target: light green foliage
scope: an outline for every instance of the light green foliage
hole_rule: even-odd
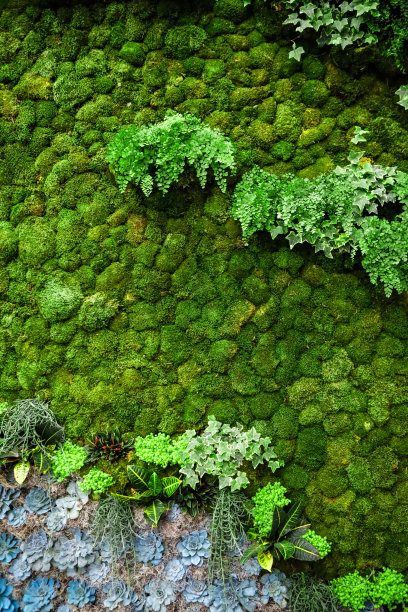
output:
[[[210,474],[219,477],[219,488],[230,487],[233,492],[246,486],[249,482],[245,473],[239,470],[244,459],[251,462],[254,468],[266,461],[269,468],[273,472],[284,463],[277,459],[269,437],[263,437],[253,428],[248,431],[243,431],[243,426],[239,424],[232,427],[227,424],[223,424],[215,420],[210,420],[202,435],[198,437],[193,429],[186,432],[189,442],[186,450],[180,452],[180,472],[186,476],[184,482],[195,488],[204,474]]]
[[[401,86],[396,92],[396,93],[399,97],[397,104],[401,105],[404,109],[408,110],[408,85],[404,86]]]
[[[322,559],[329,554],[331,550],[331,544],[325,536],[321,536],[312,530],[310,528],[304,536],[305,540],[306,538],[319,552]]]
[[[271,530],[272,526],[273,515],[275,507],[281,508],[291,502],[285,496],[287,489],[278,482],[273,484],[269,483],[264,487],[260,489],[252,499],[255,505],[252,510],[252,514],[254,518],[254,524],[260,535],[264,537],[268,536]]]
[[[82,481],[78,483],[79,488],[84,492],[91,490],[96,494],[101,494],[105,492],[114,484],[114,480],[112,476],[96,468],[92,468],[85,476]]]
[[[164,468],[168,466],[180,463],[180,454],[186,450],[189,440],[188,436],[184,434],[176,439],[172,439],[169,435],[162,433],[157,434],[149,434],[144,437],[138,436],[135,440],[135,455],[145,462],[154,464]]]
[[[199,119],[189,114],[183,115],[176,113],[166,118],[163,122],[142,127],[131,126],[120,130],[107,149],[107,160],[112,163],[118,175],[118,182],[122,193],[126,190],[127,184],[131,181],[140,186],[146,196],[150,195],[155,185],[164,194],[168,191],[171,184],[178,181],[187,164],[195,170],[201,186],[204,188],[207,178],[207,173],[210,168],[213,170],[215,179],[221,189],[225,192],[227,172],[235,169],[234,148],[231,142],[217,130],[204,125]]]
[[[372,574],[368,577],[364,577],[359,574],[357,570],[345,576],[340,577],[331,581],[331,587],[341,604],[348,607],[354,612],[358,612],[364,605],[367,600],[372,602],[376,608],[385,605],[391,610],[396,609],[397,605],[406,603],[408,599],[408,585],[405,581],[403,575],[394,570],[387,568],[383,568],[383,571]]]
[[[74,472],[80,469],[84,464],[88,454],[85,448],[75,444],[68,440],[67,440],[62,447],[56,450],[51,457],[51,467],[54,477],[60,482],[71,475]]]

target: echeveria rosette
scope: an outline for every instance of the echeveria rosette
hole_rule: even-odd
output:
[[[149,533],[146,537],[139,536],[135,536],[134,541],[137,561],[141,562],[148,565],[157,565],[161,562],[163,551],[163,546],[161,537],[153,533]]]
[[[7,488],[0,485],[0,519],[3,519],[10,510],[13,502],[16,498],[20,496],[20,489]]]
[[[86,575],[92,584],[98,584],[104,581],[110,571],[110,567],[108,563],[105,563],[99,560],[89,565]]]
[[[89,603],[93,603],[95,600],[95,588],[91,587],[86,581],[73,580],[69,582],[67,589],[67,599],[68,603],[76,606],[81,608]]]
[[[210,595],[207,582],[203,580],[199,580],[191,578],[189,578],[184,589],[182,593],[183,598],[189,603],[201,603],[208,607],[210,605],[212,598]]]
[[[138,603],[138,595],[120,579],[114,579],[104,585],[103,591],[107,596],[103,601],[103,606],[110,610],[114,610],[121,604],[127,606]]]
[[[9,563],[16,558],[20,551],[19,544],[19,540],[12,535],[5,533],[0,534],[0,563]]]
[[[282,572],[278,570],[272,570],[274,571],[261,577],[262,588],[261,589],[261,603],[267,605],[271,599],[282,608],[286,608],[287,606],[288,587],[290,584],[290,580],[286,578],[286,575]]]
[[[250,580],[238,581],[235,575],[232,575],[229,582],[225,583],[221,580],[216,580],[213,585],[209,588],[209,592],[212,599],[209,612],[254,612],[256,606],[259,601],[258,589],[255,580]]]
[[[182,538],[177,545],[177,550],[181,556],[181,560],[184,565],[187,566],[193,565],[201,567],[203,564],[205,559],[208,559],[210,555],[210,544],[206,530],[199,531],[197,530]]]
[[[13,590],[13,586],[8,583],[4,576],[0,575],[0,611],[9,612],[16,612],[19,608],[19,602],[11,597]]]
[[[164,568],[164,577],[168,580],[172,582],[178,582],[184,578],[186,574],[186,568],[179,558],[176,557],[169,560],[166,564]]]
[[[31,567],[33,571],[46,572],[50,570],[52,555],[52,550],[53,544],[51,539],[47,535],[44,530],[40,530],[32,533],[25,541],[21,542],[20,548],[22,552],[21,557],[26,560]]]
[[[56,591],[60,586],[59,582],[51,578],[48,578],[40,575],[36,579],[31,581],[28,588],[24,591],[22,605],[22,610],[25,612],[51,612],[53,609],[52,599],[56,598]]]
[[[52,532],[57,532],[62,531],[65,527],[67,523],[67,519],[68,517],[67,513],[64,509],[56,507],[48,514],[46,521],[47,528]]]
[[[146,597],[146,611],[161,612],[166,612],[167,606],[176,600],[177,594],[173,584],[171,582],[157,578],[153,578],[145,587]]]
[[[79,528],[69,529],[70,537],[63,535],[54,543],[53,565],[60,571],[66,571],[67,577],[74,577],[76,574],[84,574],[88,566],[96,560],[97,554],[94,550],[93,540],[84,529],[83,533]]]
[[[10,572],[13,576],[13,581],[18,582],[25,581],[32,575],[33,571],[32,565],[27,561],[27,559],[22,556],[19,556],[10,567]]]
[[[243,569],[248,575],[253,576],[258,576],[260,573],[262,569],[257,558],[258,557],[251,557],[242,565]]]
[[[73,610],[66,604],[62,604],[57,608],[56,612],[73,612]]]
[[[165,518],[168,520],[172,523],[176,522],[182,518],[183,514],[182,510],[178,504],[173,504],[170,508],[165,515]]]
[[[27,512],[23,505],[16,505],[11,507],[7,514],[8,525],[15,528],[21,527],[25,524],[27,516]]]
[[[50,511],[51,507],[51,501],[49,496],[45,490],[38,487],[33,487],[28,494],[25,499],[25,504],[28,510],[32,514],[44,514]]]

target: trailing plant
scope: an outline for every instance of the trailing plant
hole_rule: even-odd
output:
[[[239,470],[244,460],[250,461],[254,468],[265,462],[273,472],[279,467],[283,465],[282,461],[278,460],[273,448],[269,437],[263,437],[253,428],[248,431],[243,431],[243,426],[239,424],[232,426],[217,421],[211,416],[208,425],[199,437],[194,430],[189,430],[185,434],[189,441],[185,451],[180,451],[180,472],[186,476],[183,482],[194,488],[207,473],[219,478],[219,488],[230,487],[233,492],[246,486],[249,481],[245,473]]]
[[[212,129],[195,116],[189,114],[183,115],[177,113],[166,117],[162,122],[141,127],[128,126],[120,130],[108,146],[106,156],[116,173],[120,191],[124,192],[129,182],[139,185],[145,195],[149,196],[155,186],[165,194],[171,185],[179,180],[187,165],[195,170],[198,179],[202,188],[205,187],[208,170],[212,169],[217,183],[222,191],[226,191],[226,178],[229,170],[235,170],[234,149],[232,142],[217,129]]]
[[[322,580],[310,574],[300,572],[291,575],[291,588],[289,589],[288,596],[289,609],[293,612],[320,612],[323,610],[326,612],[338,612],[340,604],[332,589]]]
[[[134,441],[130,438],[124,438],[117,428],[110,432],[100,432],[95,434],[89,442],[89,444],[86,448],[88,454],[87,461],[90,462],[94,462],[101,458],[105,459],[112,462],[124,457],[132,450]]]
[[[273,511],[272,525],[268,537],[262,536],[256,528],[251,528],[248,532],[249,539],[257,541],[243,554],[241,561],[242,564],[251,557],[256,555],[261,566],[268,571],[271,571],[274,560],[285,560],[292,557],[299,560],[306,561],[318,561],[321,557],[318,550],[307,540],[303,537],[309,529],[310,524],[301,519],[302,507],[299,502],[290,506],[287,512],[276,506]]]
[[[1,463],[8,474],[11,468],[15,480],[18,484],[22,484],[28,475],[32,463],[43,473],[47,472],[51,464],[51,454],[55,447],[63,443],[65,438],[64,430],[57,422],[53,413],[46,404],[38,399],[25,399],[14,402],[7,410],[0,422],[0,457]]]
[[[128,477],[131,485],[132,495],[130,496],[115,494],[119,499],[127,499],[142,503],[151,502],[145,509],[144,514],[148,523],[156,527],[161,516],[169,509],[169,498],[175,493],[182,483],[181,479],[171,476],[160,478],[157,473],[144,468],[133,465],[128,465],[127,468]]]
[[[63,446],[62,446],[53,453],[51,457],[51,467],[54,477],[60,482],[67,478],[82,467],[87,459],[88,451],[84,447],[74,444],[70,440],[66,440]]]
[[[96,468],[92,468],[84,477],[82,482],[79,482],[78,485],[81,491],[86,492],[92,489],[95,494],[101,494],[105,492],[114,484],[114,480],[112,476]]]
[[[321,536],[313,531],[314,530],[309,529],[303,537],[311,543],[319,552],[322,559],[326,556],[331,552],[331,544],[325,536]]]
[[[183,434],[177,438],[171,439],[169,435],[162,433],[157,434],[149,434],[145,437],[139,436],[135,438],[134,448],[136,457],[150,464],[152,463],[165,469],[169,465],[180,464],[180,453],[186,450],[189,440],[188,436]]]
[[[224,581],[230,576],[230,564],[229,564],[231,553],[236,553],[241,554],[242,541],[245,539],[245,533],[250,521],[250,513],[247,507],[248,500],[243,493],[239,492],[232,493],[229,488],[224,488],[218,492],[212,516],[210,532],[211,551],[208,569],[209,581],[210,585],[215,579],[220,579]]]
[[[366,602],[371,602],[375,608],[386,605],[389,610],[394,610],[398,605],[402,605],[408,602],[408,584],[405,582],[403,574],[389,568],[383,568],[383,572],[372,572],[366,577],[361,576],[357,570],[342,577],[332,580],[330,584],[333,591],[341,604],[350,608],[353,612],[357,612],[365,606]]]
[[[254,525],[262,536],[267,537],[271,531],[273,518],[273,514],[275,507],[281,508],[290,503],[290,500],[285,497],[286,489],[278,481],[273,484],[269,483],[264,487],[260,489],[252,499],[254,506],[252,510],[252,515],[254,519]]]

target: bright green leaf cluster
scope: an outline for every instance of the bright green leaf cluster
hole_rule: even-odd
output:
[[[67,440],[64,445],[54,452],[51,456],[51,467],[55,478],[60,482],[71,475],[74,472],[80,469],[84,464],[87,457],[87,450],[83,447],[72,443],[71,441]]]
[[[80,490],[84,492],[91,490],[96,494],[102,494],[114,484],[114,480],[112,476],[96,468],[92,468],[89,472],[84,478],[83,481],[78,483]]]
[[[291,501],[284,496],[287,491],[288,490],[279,483],[281,482],[276,482],[273,484],[269,483],[264,487],[260,489],[252,499],[255,505],[252,511],[252,514],[254,518],[254,524],[260,535],[267,538],[272,528],[273,514],[275,507],[282,508]]]
[[[231,491],[236,491],[246,486],[249,481],[245,473],[239,470],[244,460],[250,461],[254,468],[265,462],[273,472],[284,463],[278,460],[273,448],[269,437],[263,437],[253,428],[248,431],[243,431],[243,426],[239,424],[232,426],[217,421],[212,417],[201,436],[197,436],[195,430],[189,430],[185,434],[188,439],[188,444],[185,450],[180,450],[179,464],[181,465],[180,472],[186,476],[184,483],[194,488],[205,474],[209,474],[219,477],[219,488],[231,487]]]
[[[310,528],[303,537],[311,543],[319,552],[322,559],[331,552],[331,544],[325,536],[321,536],[312,530]]]
[[[135,455],[145,462],[154,464],[164,468],[168,465],[179,464],[180,454],[186,450],[189,440],[184,434],[178,438],[173,440],[166,434],[160,433],[158,434],[149,434],[144,437],[138,436],[135,440]]]
[[[395,570],[387,568],[383,568],[383,572],[379,572],[370,577],[361,577],[357,571],[331,581],[331,587],[341,604],[350,608],[353,612],[357,612],[364,607],[365,602],[371,601],[376,608],[385,605],[391,610],[396,609],[397,605],[406,603],[408,600],[408,586],[404,579],[403,575]]]
[[[120,130],[107,149],[107,160],[112,163],[117,176],[120,189],[123,193],[129,182],[139,185],[146,196],[150,195],[154,186],[164,193],[168,191],[171,185],[177,182],[187,165],[194,169],[203,189],[206,183],[208,170],[212,169],[215,179],[222,191],[226,190],[227,171],[235,169],[234,147],[230,139],[217,130],[203,124],[199,118],[189,114],[183,115],[177,113],[169,116],[162,122],[141,127],[128,126]]]

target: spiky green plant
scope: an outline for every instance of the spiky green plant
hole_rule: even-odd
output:
[[[291,575],[292,584],[289,593],[289,609],[293,612],[320,612],[323,610],[326,612],[338,612],[340,604],[330,586],[316,577],[302,572]]]

